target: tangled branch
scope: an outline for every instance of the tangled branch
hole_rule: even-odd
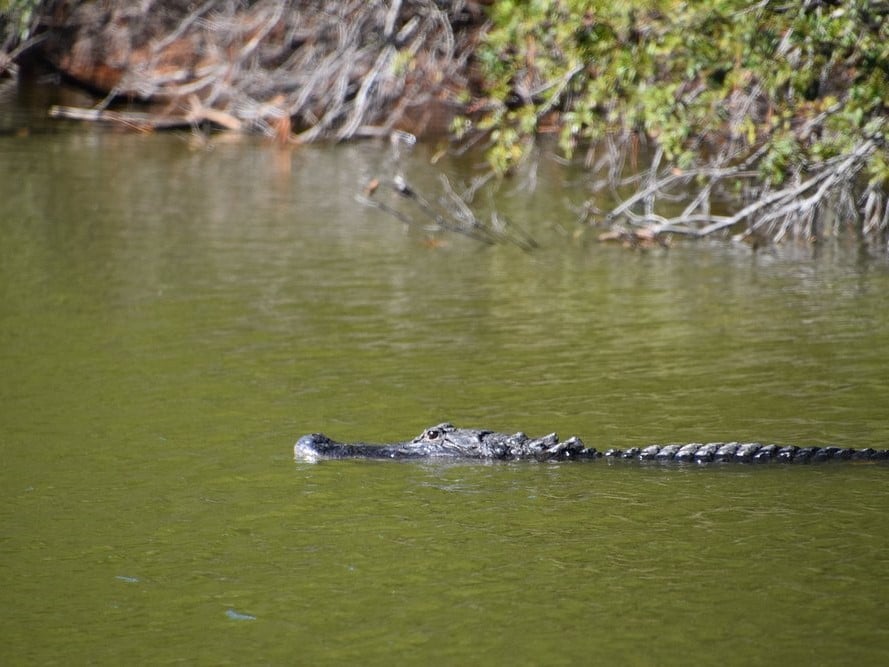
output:
[[[475,33],[466,27],[482,20],[471,4],[460,0],[443,2],[432,0],[349,0],[335,3],[313,0],[237,2],[209,0],[203,3],[164,2],[163,11],[147,12],[146,1],[135,7],[125,2],[77,3],[63,21],[75,30],[54,32],[45,52],[62,70],[97,87],[108,86],[107,98],[93,110],[55,108],[54,115],[119,122],[133,121],[142,124],[151,119],[129,117],[127,112],[103,113],[112,102],[126,97],[164,103],[158,117],[165,126],[177,119],[185,126],[209,120],[231,129],[246,129],[288,140],[294,133],[300,141],[386,135],[392,128],[405,125],[414,131],[431,107],[449,105],[454,90],[465,88],[465,65]],[[112,72],[98,68],[98,63],[113,65]]]
[[[829,211],[835,226],[844,220],[856,227],[862,236],[889,232],[889,207],[879,188],[867,186],[862,189],[861,174],[868,160],[885,140],[879,132],[859,142],[848,152],[825,161],[806,172],[800,170],[783,187],[771,188],[762,185],[760,172],[749,168],[756,155],[732,166],[724,166],[727,159],[724,154],[706,166],[684,170],[660,168],[657,154],[650,168],[634,180],[643,184],[603,215],[600,220],[611,228],[599,237],[603,240],[649,240],[672,234],[701,239],[724,231],[734,231],[735,241],[766,237],[778,242],[785,237],[815,239],[828,230],[820,228]],[[726,208],[727,197],[722,190],[743,185],[747,203],[731,214],[721,215],[713,211]],[[655,212],[667,208],[676,208],[676,201],[691,200],[678,214],[668,217]],[[624,160],[611,152],[609,162]],[[860,192],[857,198],[862,205],[855,205],[855,190]],[[615,181],[604,181],[613,186]]]

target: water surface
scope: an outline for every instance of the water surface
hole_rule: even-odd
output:
[[[502,464],[293,463],[291,445],[303,433],[323,431],[340,440],[404,439],[441,420],[538,435],[554,430],[598,447],[725,439],[889,447],[889,267],[844,246],[761,252],[719,244],[637,252],[572,239],[575,206],[585,197],[581,177],[543,161],[534,193],[521,178],[505,183],[492,202],[535,235],[543,247],[532,253],[412,230],[353,198],[368,178],[389,172],[388,148],[376,143],[285,150],[251,141],[197,143],[184,134],[140,135],[69,126],[0,138],[0,568],[3,589],[0,658],[4,664],[163,663],[246,664],[693,664],[697,663],[882,664],[888,649],[889,467],[868,465],[734,467]],[[440,168],[457,181],[471,177],[465,160],[428,164],[436,146],[420,147],[405,166],[413,182],[434,193]]]

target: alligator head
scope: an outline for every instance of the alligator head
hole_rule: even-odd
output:
[[[364,443],[339,443],[322,434],[312,434],[301,437],[294,446],[294,455],[297,460],[314,461],[323,459],[356,458],[406,459],[415,458],[448,458],[506,460],[513,459],[561,460],[597,456],[596,449],[587,449],[577,437],[561,442],[555,433],[539,438],[531,438],[520,432],[511,435],[487,430],[458,428],[446,422],[426,429],[417,437],[409,441],[380,445]]]

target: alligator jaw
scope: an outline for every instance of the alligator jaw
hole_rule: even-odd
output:
[[[408,447],[409,443],[397,443],[393,445],[377,445],[361,443],[349,444],[339,443],[320,433],[315,433],[300,437],[294,447],[294,456],[295,460],[313,463],[326,459],[369,458],[387,459],[392,458],[415,458],[417,454],[412,453]]]

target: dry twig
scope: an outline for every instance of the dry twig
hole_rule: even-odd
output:
[[[198,106],[206,120],[236,119],[222,126],[255,130],[274,137],[283,127],[296,129],[299,142],[384,135],[430,105],[448,103],[449,89],[465,87],[466,61],[478,31],[470,30],[465,0],[346,0],[335,3],[313,0],[239,2],[235,0],[166,3],[164,12],[148,13],[121,0],[102,3],[71,3],[65,23],[76,28],[64,33],[56,33],[45,51],[70,75],[88,80],[97,66],[112,63],[120,73],[105,99],[92,111],[105,109],[114,99],[132,97],[166,104],[155,127],[166,127],[174,116],[185,118]],[[117,121],[116,115],[94,114],[57,109],[60,116]],[[103,43],[103,53],[94,52],[98,43]]]

